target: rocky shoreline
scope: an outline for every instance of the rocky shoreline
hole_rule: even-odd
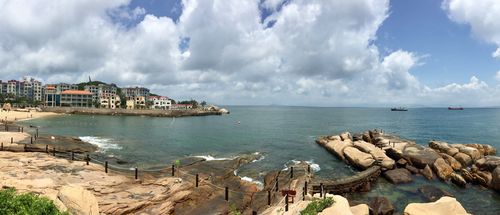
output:
[[[132,110],[126,109],[113,109],[91,108],[86,108],[64,107],[45,107],[41,110],[48,112],[58,113],[65,114],[74,114],[97,115],[137,116],[165,117],[178,117],[199,116],[220,115],[230,113],[226,109],[212,110],[195,109],[181,110],[144,110],[136,109]]]

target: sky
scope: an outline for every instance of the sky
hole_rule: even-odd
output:
[[[47,83],[67,82],[72,83],[86,81],[90,78],[123,86],[145,86],[155,93],[165,95],[177,100],[190,99],[204,100],[210,103],[226,105],[279,105],[357,107],[388,107],[392,106],[425,107],[457,106],[472,107],[500,107],[500,0],[469,1],[465,0],[199,0],[0,0],[0,80],[7,80],[30,76]]]

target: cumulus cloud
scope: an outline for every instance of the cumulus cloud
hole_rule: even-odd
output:
[[[473,33],[478,37],[490,43],[496,44],[499,48],[492,53],[492,57],[500,59],[500,21],[500,1],[494,0],[471,1],[465,0],[445,0],[442,4],[443,9],[446,10],[450,19],[456,22],[470,25]]]
[[[35,76],[47,82],[70,82],[85,81],[89,77],[125,86],[134,85],[145,85],[158,93],[181,99],[195,98],[217,103],[236,104],[269,104],[346,106],[361,105],[378,106],[408,104],[441,104],[437,100],[474,92],[482,93],[492,88],[476,78],[465,84],[454,84],[437,88],[426,87],[411,73],[412,69],[424,63],[421,56],[408,50],[398,50],[383,56],[375,44],[377,31],[389,14],[389,0],[322,1],[318,0],[250,0],[246,1],[198,0],[182,0],[182,13],[177,22],[168,17],[158,17],[150,14],[143,8],[129,8],[129,0],[89,1],[40,0],[35,2],[26,0],[0,0],[0,76],[10,78],[17,78],[23,75]],[[262,7],[269,9],[269,15],[262,20]]]

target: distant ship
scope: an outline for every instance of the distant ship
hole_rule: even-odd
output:
[[[398,108],[394,107],[396,108],[391,108],[391,111],[408,111],[408,109],[403,107],[396,107]]]
[[[448,110],[464,110],[464,108],[462,107],[448,107]]]

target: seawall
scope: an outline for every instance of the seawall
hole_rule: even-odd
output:
[[[157,110],[119,109],[111,109],[89,108],[63,107],[45,107],[41,109],[46,112],[62,113],[67,114],[77,114],[100,115],[112,115],[135,116],[141,116],[164,117],[176,117],[197,116],[222,115],[222,113],[218,111],[200,110],[196,109],[184,110]]]

